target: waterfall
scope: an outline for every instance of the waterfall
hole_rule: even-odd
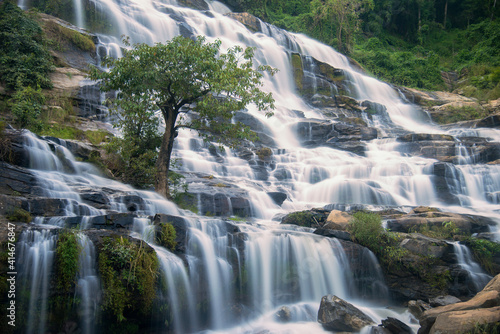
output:
[[[78,312],[81,322],[82,334],[90,334],[95,333],[97,315],[99,311],[99,307],[101,299],[101,284],[96,269],[96,256],[95,247],[91,240],[84,234],[80,233],[76,236],[80,247],[79,260],[79,269],[77,283],[77,295],[80,299],[79,309]]]
[[[45,333],[47,328],[47,318],[49,287],[57,237],[51,230],[43,229],[45,230],[27,230],[22,233],[17,244],[18,265],[21,269],[18,276],[21,293],[23,300],[27,299],[27,304],[22,304],[26,309],[25,311],[28,316],[26,325],[26,333]]]
[[[259,125],[259,131],[272,152],[269,161],[264,161],[250,148],[244,153],[226,148],[225,152],[216,152],[192,131],[180,129],[172,155],[183,163],[177,169],[190,178],[189,188],[200,215],[186,212],[153,192],[140,190],[105,177],[91,164],[76,160],[65,141],[38,137],[26,131],[24,137],[30,163],[29,170],[37,180],[31,194],[58,201],[59,209],[53,217],[35,217],[34,223],[45,228],[49,225],[66,226],[71,223],[85,230],[112,213],[134,215],[131,232],[154,248],[160,263],[162,285],[157,292],[157,314],[173,333],[189,333],[203,331],[232,333],[253,332],[324,333],[316,319],[320,298],[326,294],[335,294],[352,302],[376,319],[389,315],[410,323],[409,316],[373,304],[379,301],[390,303],[378,264],[372,252],[363,252],[360,259],[349,258],[339,240],[313,235],[310,229],[279,225],[278,221],[285,213],[317,207],[410,206],[429,205],[455,212],[487,215],[500,221],[500,165],[474,164],[463,146],[457,145],[457,155],[464,164],[458,165],[446,164],[446,184],[462,205],[450,205],[441,198],[435,184],[434,159],[400,153],[397,135],[415,132],[440,133],[446,132],[429,124],[424,113],[406,101],[390,86],[360,73],[351,67],[347,58],[328,47],[303,35],[289,33],[260,21],[260,31],[252,32],[242,24],[224,15],[229,9],[213,0],[209,2],[210,12],[181,7],[174,1],[132,0],[90,0],[97,10],[105,13],[118,32],[115,36],[99,34],[98,53],[121,57],[120,34],[129,35],[132,43],[164,42],[180,34],[188,36],[205,35],[208,41],[221,40],[223,50],[235,45],[256,47],[256,62],[279,68],[275,77],[265,76],[263,90],[273,92],[277,106],[274,117],[268,119],[252,105],[237,115]],[[383,105],[388,115],[362,116],[368,125],[377,129],[374,139],[358,141],[364,148],[362,154],[326,146],[309,145],[318,130],[334,131],[341,121],[334,120],[297,94],[290,57],[291,53],[299,53],[315,90],[321,88],[315,77],[314,59],[344,70],[351,97]],[[55,240],[48,230],[27,232],[21,236],[18,246],[21,262],[26,263],[22,283],[33,291],[29,306],[28,333],[43,332],[46,328],[47,292]],[[78,293],[81,298],[80,321],[84,334],[99,330],[94,326],[100,290],[91,241],[81,236],[80,240],[85,251],[81,252]],[[167,214],[183,220],[185,248],[182,256],[155,244],[152,217],[158,214]],[[500,140],[499,130],[477,129],[473,134]],[[280,323],[275,316],[285,309],[290,313],[290,323]],[[270,192],[287,195],[281,206],[272,200]],[[239,221],[209,216],[214,214],[245,217]],[[227,188],[209,184],[212,178],[231,185]],[[365,270],[354,271],[353,261],[360,261]],[[298,128],[307,129],[304,142],[300,140]],[[455,129],[448,133],[458,136],[467,136]],[[459,260],[462,266],[470,260]]]
[[[475,262],[471,253],[467,246],[458,242],[452,242],[455,254],[457,258],[457,262],[459,266],[467,272],[469,277],[469,285],[471,288],[471,292],[474,293],[481,291],[492,278],[492,276],[488,275],[480,266],[477,262]]]

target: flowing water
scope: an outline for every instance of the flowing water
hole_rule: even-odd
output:
[[[335,294],[363,308],[377,321],[389,315],[410,323],[409,315],[386,309],[387,290],[376,260],[370,251],[363,255],[367,270],[363,277],[355,277],[343,247],[337,240],[313,235],[310,230],[281,225],[275,220],[287,212],[328,205],[347,207],[360,204],[374,207],[393,206],[404,208],[422,205],[439,207],[447,211],[485,215],[499,221],[500,166],[476,164],[467,150],[456,149],[461,164],[446,164],[447,181],[453,195],[460,199],[460,205],[447,205],[435,189],[434,160],[401,154],[395,136],[401,133],[447,133],[430,123],[425,113],[406,101],[391,86],[357,72],[345,57],[329,47],[302,35],[289,33],[261,22],[259,32],[252,32],[240,23],[224,15],[229,9],[216,1],[209,1],[210,12],[181,7],[173,0],[90,0],[91,4],[108,18],[117,33],[113,35],[100,34],[99,51],[117,57],[121,55],[119,35],[130,36],[132,42],[164,42],[179,34],[207,36],[209,42],[220,38],[223,48],[239,45],[256,47],[256,62],[280,69],[274,77],[265,76],[263,89],[273,92],[277,108],[274,116],[268,119],[251,106],[244,112],[263,124],[263,131],[272,141],[272,163],[258,169],[229,148],[217,156],[212,155],[207,145],[190,130],[181,130],[172,154],[182,162],[179,171],[187,175],[194,173],[237,185],[242,199],[249,203],[247,222],[200,216],[182,210],[151,192],[137,190],[104,177],[89,164],[76,161],[62,141],[43,140],[27,132],[25,145],[29,148],[31,167],[43,196],[64,199],[63,212],[56,218],[35,218],[36,223],[62,226],[70,219],[76,219],[83,230],[107,212],[129,212],[132,205],[136,215],[133,230],[156,249],[166,285],[158,294],[159,300],[170,306],[163,316],[177,333],[190,333],[204,330],[239,333],[265,331],[291,333],[324,332],[315,320],[322,295]],[[366,143],[366,155],[362,156],[328,147],[302,147],[296,131],[296,124],[307,120],[328,120],[321,111],[307,104],[296,92],[290,53],[301,53],[305,70],[313,74],[313,58],[345,71],[352,97],[360,101],[368,100],[385,106],[388,116],[367,118],[368,125],[379,128],[379,138]],[[151,216],[158,213],[182,216],[186,227],[186,251],[183,259],[155,244],[151,238]],[[82,300],[82,327],[85,333],[92,333],[99,287],[90,248],[81,260]],[[89,189],[100,191],[108,208],[98,209],[87,204],[82,197]],[[220,188],[219,193],[228,216],[235,215],[241,210]],[[203,212],[204,185],[191,182],[189,192],[197,193],[199,212]],[[474,129],[474,136],[483,136],[499,141],[499,131]],[[286,324],[276,320],[276,315],[285,305],[292,321]],[[369,290],[353,283],[354,279],[367,282],[371,279],[379,287]],[[287,198],[280,206],[268,195],[273,192],[285,193]],[[447,131],[456,137],[471,136],[470,132],[455,129]],[[49,277],[33,269],[23,277]],[[37,296],[44,296],[46,287],[34,287]],[[43,327],[45,312],[42,302],[39,325]],[[48,243],[53,242],[49,232],[44,232]],[[28,332],[34,332],[35,324],[30,322]],[[360,299],[380,300],[378,304]],[[86,25],[82,16],[79,27]]]
[[[454,241],[453,245],[454,249],[457,259],[458,265],[462,268],[467,271],[469,278],[469,284],[471,287],[471,292],[474,293],[481,291],[492,278],[492,276],[488,275],[473,258],[471,251],[464,245]]]

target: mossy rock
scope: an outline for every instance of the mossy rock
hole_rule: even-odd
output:
[[[323,225],[326,220],[327,216],[325,213],[321,212],[313,211],[302,211],[291,213],[282,218],[281,224],[289,224],[301,226],[306,227],[319,227]]]
[[[102,238],[102,243],[97,246],[99,251],[98,262],[99,272],[102,280],[103,290],[102,310],[105,316],[119,323],[131,319],[148,319],[151,314],[153,302],[155,298],[159,264],[155,251],[145,242],[128,237],[116,235]]]

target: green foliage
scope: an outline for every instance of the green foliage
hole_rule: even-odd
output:
[[[162,246],[172,251],[174,251],[177,244],[175,240],[177,236],[176,231],[174,227],[171,223],[164,223],[160,225],[160,229],[158,237],[158,243]]]
[[[29,223],[32,221],[32,217],[30,213],[22,208],[17,207],[12,210],[12,212],[8,214],[6,218],[10,221],[16,222],[20,222]]]
[[[241,110],[250,103],[255,104],[259,110],[267,110],[274,107],[272,95],[259,90],[264,71],[272,74],[276,71],[268,66],[260,66],[257,71],[253,69],[253,48],[242,49],[238,46],[231,48],[225,53],[220,52],[221,42],[205,43],[205,38],[199,36],[196,41],[179,36],[164,44],[160,43],[153,46],[137,44],[120,59],[105,59],[104,64],[112,68],[107,72],[101,72],[95,67],[89,76],[94,80],[101,80],[102,91],[119,90],[118,98],[111,102],[116,112],[122,116],[121,126],[125,129],[124,140],[129,141],[134,132],[127,129],[137,130],[155,120],[153,110],[160,110],[166,125],[165,133],[160,147],[155,180],[155,190],[168,197],[168,173],[173,142],[180,128],[187,128],[195,130],[206,140],[216,140],[232,146],[238,145],[242,139],[255,138],[253,132],[241,123],[234,124],[230,122],[234,111]],[[184,108],[196,102],[195,108]],[[266,112],[269,117],[272,112]]]
[[[309,211],[300,211],[291,213],[284,217],[281,223],[284,224],[291,224],[300,226],[309,227],[319,226],[319,223],[323,223],[325,219],[325,216]]]
[[[382,246],[380,243],[381,239],[381,235],[385,232],[382,226],[382,221],[379,215],[360,211],[354,214],[352,219],[349,224],[348,229],[354,239],[359,243],[371,249],[372,250],[377,249]]]
[[[410,229],[410,233],[420,233],[427,236],[432,238],[443,239],[453,239],[454,236],[462,234],[459,229],[453,221],[447,221],[449,222],[444,222],[440,225],[436,225],[424,224],[418,225]]]
[[[53,21],[47,21],[43,27],[49,41],[54,47],[59,48],[65,48],[65,46],[71,44],[83,51],[89,52],[93,52],[96,50],[96,46],[90,37],[77,31],[60,25]]]
[[[79,265],[79,253],[81,250],[77,239],[78,237],[76,232],[72,230],[65,230],[59,234],[57,245],[55,252],[56,254],[56,278],[57,282],[56,285],[62,294],[68,295],[71,300],[72,298],[71,293],[75,286]]]
[[[0,77],[9,89],[16,89],[25,86],[48,88],[52,86],[48,74],[53,68],[51,55],[45,45],[42,30],[37,22],[24,13],[19,7],[10,0],[7,0],[0,4]]]
[[[145,249],[146,245],[142,241],[138,244],[132,242],[127,239],[121,237],[119,238],[106,238],[99,252],[98,265],[103,284],[103,297],[102,306],[103,310],[114,317],[115,321],[120,322],[126,320],[127,314],[134,315],[138,313],[144,315],[148,315],[151,310],[152,304],[155,297],[156,281],[159,264],[155,252]]]
[[[500,322],[492,323],[482,323],[476,322],[474,325],[474,329],[466,333],[467,334],[495,334],[500,332]]]
[[[498,269],[496,270],[493,260],[495,256],[496,257],[500,256],[500,244],[492,241],[470,237],[469,237],[464,240],[465,244],[469,247],[472,252],[474,257],[486,271],[492,275],[498,274]]]
[[[40,88],[34,89],[30,86],[22,87],[15,92],[10,102],[13,116],[18,126],[22,128],[27,128],[36,132],[40,131],[42,127],[42,123],[40,118],[45,102],[45,97]]]
[[[98,145],[106,141],[110,134],[108,131],[104,130],[85,130],[84,133],[85,138],[92,144],[97,146]]]

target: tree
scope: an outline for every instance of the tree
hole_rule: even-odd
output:
[[[352,48],[354,33],[358,30],[360,23],[359,14],[364,10],[366,5],[373,9],[373,2],[370,0],[327,0],[323,1],[319,0],[314,0],[311,4],[312,10],[315,16],[315,21],[326,20],[331,20],[336,29],[337,46],[340,52],[350,53]]]
[[[158,109],[165,123],[165,127],[156,164],[155,190],[163,196],[169,197],[168,175],[173,144],[180,127],[196,130],[205,140],[219,140],[233,147],[244,138],[250,138],[253,133],[249,128],[240,123],[232,124],[231,120],[234,111],[241,110],[251,103],[255,104],[258,109],[271,116],[274,103],[271,93],[266,93],[260,90],[264,73],[274,74],[276,70],[268,66],[259,66],[256,71],[253,67],[254,49],[236,46],[228,49],[225,53],[219,51],[222,42],[205,43],[205,37],[198,37],[195,41],[179,36],[164,44],[160,43],[153,46],[145,44],[137,44],[120,59],[105,59],[105,65],[111,68],[108,72],[102,72],[95,68],[89,73],[92,80],[101,80],[101,90],[106,91],[117,90],[119,93],[113,104],[120,112],[126,123],[138,120]]]

